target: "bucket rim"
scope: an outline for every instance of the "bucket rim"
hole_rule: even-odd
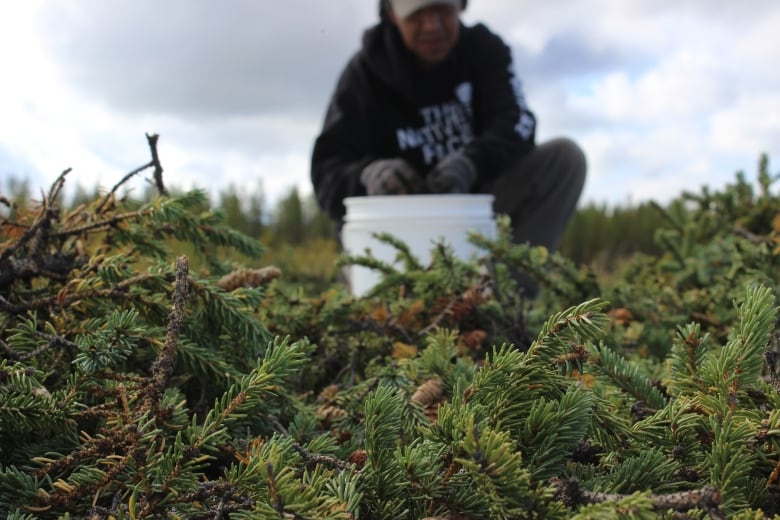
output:
[[[492,203],[496,197],[492,194],[414,194],[410,195],[389,195],[357,196],[347,197],[342,200],[346,206],[356,205],[379,204],[388,202],[401,203],[418,203],[429,204],[436,201],[456,202],[477,202],[479,201]]]

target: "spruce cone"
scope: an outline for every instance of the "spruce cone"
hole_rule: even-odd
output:
[[[280,277],[282,273],[276,266],[267,266],[259,269],[251,269],[249,268],[236,270],[224,276],[217,282],[217,286],[228,292],[241,288],[255,288],[264,285],[273,280]]]
[[[487,337],[487,332],[478,328],[473,330],[467,331],[461,333],[461,338],[464,345],[470,350],[481,350],[482,346],[484,342]]]
[[[443,396],[443,380],[436,378],[427,381],[418,387],[411,397],[412,400],[424,405],[434,404],[440,402]]]
[[[607,312],[607,314],[612,320],[616,324],[624,326],[628,326],[634,319],[632,312],[626,308],[616,308]]]
[[[347,461],[356,465],[358,469],[362,469],[364,466],[367,459],[367,454],[366,450],[360,449],[354,451],[348,456]]]
[[[443,380],[436,378],[427,381],[418,387],[411,397],[412,400],[421,404],[425,415],[431,422],[435,422],[438,417],[438,408],[445,398],[443,390]]]

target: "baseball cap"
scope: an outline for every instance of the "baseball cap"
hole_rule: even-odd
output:
[[[459,6],[462,4],[462,0],[389,0],[393,13],[400,18],[405,18],[418,10],[431,5],[448,5]]]

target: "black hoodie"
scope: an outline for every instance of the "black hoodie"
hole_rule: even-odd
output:
[[[342,73],[330,102],[322,131],[315,143],[312,155],[311,176],[316,197],[323,211],[336,221],[340,221],[345,213],[343,198],[367,194],[359,179],[362,168],[375,159],[400,157],[405,159],[424,175],[446,154],[461,149],[473,161],[478,173],[478,185],[499,176],[515,160],[534,146],[535,118],[525,105],[519,82],[514,74],[510,50],[499,37],[480,24],[470,27],[461,25],[459,40],[446,60],[434,66],[424,66],[406,49],[396,28],[387,20],[365,31],[361,49],[350,61]]]

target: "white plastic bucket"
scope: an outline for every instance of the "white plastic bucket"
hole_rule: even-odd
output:
[[[397,249],[378,240],[371,235],[380,232],[390,233],[408,245],[412,254],[425,265],[430,263],[432,250],[437,242],[442,240],[452,248],[456,257],[465,260],[471,260],[479,250],[467,240],[469,232],[476,232],[493,239],[496,231],[492,205],[495,196],[488,194],[433,194],[429,195],[408,195],[349,197],[344,200],[346,208],[345,223],[341,233],[345,252],[354,255],[363,255],[368,249],[373,257],[394,265]],[[380,272],[361,266],[351,265],[348,276],[352,294],[360,297],[380,281]]]

